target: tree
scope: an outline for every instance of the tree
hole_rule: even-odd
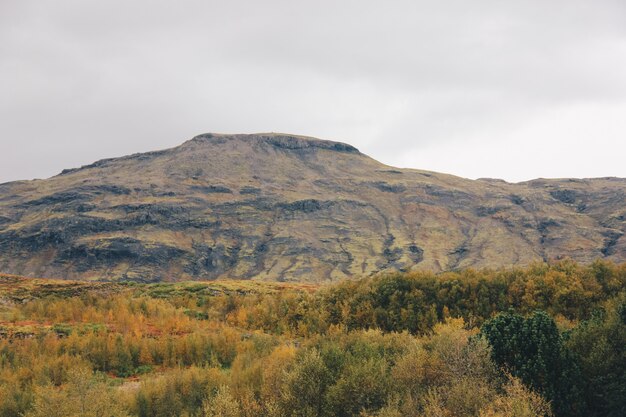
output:
[[[509,375],[508,382],[504,388],[504,394],[498,396],[490,402],[488,406],[480,410],[479,417],[539,417],[550,416],[552,413],[549,405],[546,400],[536,393],[523,386],[519,379],[514,378]]]
[[[484,323],[480,332],[488,341],[492,348],[492,357],[495,363],[516,377],[520,378],[525,385],[540,393],[553,404],[554,411],[557,416],[573,416],[582,415],[584,411],[584,404],[581,400],[580,371],[570,354],[563,348],[561,336],[553,319],[543,312],[538,311],[528,318],[512,313],[502,313]]]
[[[626,415],[626,313],[626,303],[612,303],[605,312],[597,312],[590,320],[583,322],[573,330],[565,343],[571,352],[578,358],[585,383],[585,396],[588,406],[588,415],[592,417],[599,416],[616,417]]]
[[[215,395],[204,402],[203,407],[203,413],[204,417],[240,417],[240,406],[236,399],[232,396],[228,387],[226,386],[220,387]]]
[[[309,349],[297,359],[295,366],[290,371],[286,373],[284,389],[282,397],[283,407],[286,415],[297,417],[312,417],[321,416],[324,408],[326,392],[331,382],[331,373],[322,358],[318,350],[314,349]]]
[[[376,411],[384,407],[391,385],[387,373],[387,362],[383,359],[371,358],[367,360],[354,360],[345,367],[339,379],[328,390],[328,415],[342,417],[358,416],[362,412]]]

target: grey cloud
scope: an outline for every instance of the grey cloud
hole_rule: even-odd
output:
[[[597,176],[626,174],[615,155],[624,154],[626,128],[619,117],[626,101],[626,4],[622,1],[559,0],[550,2],[466,1],[228,1],[164,1],[6,0],[0,7],[0,181],[46,176],[100,158],[172,146],[196,134],[208,131],[236,132],[283,131],[348,141],[382,162],[443,171],[470,177],[499,176],[513,181],[549,175]],[[556,160],[517,161],[505,153],[520,141],[527,141],[528,147],[566,149],[569,157]],[[599,145],[613,148],[607,159],[595,161]],[[483,156],[508,163],[484,163]],[[468,158],[481,159],[473,165]]]

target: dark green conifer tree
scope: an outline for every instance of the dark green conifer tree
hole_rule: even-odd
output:
[[[581,393],[581,375],[573,356],[563,348],[562,338],[553,319],[544,312],[538,311],[528,318],[509,312],[500,314],[494,318],[485,322],[481,329],[482,336],[486,338],[492,347],[492,357],[496,364],[520,379],[528,386],[540,393],[551,402],[556,416],[575,416],[584,415],[585,411],[584,399]]]

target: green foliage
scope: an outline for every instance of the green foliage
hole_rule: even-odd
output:
[[[363,361],[351,361],[342,371],[340,378],[329,388],[328,397],[328,415],[341,417],[356,416],[363,412],[381,409],[386,403],[390,389],[390,381],[388,376],[389,368],[384,359],[371,358]]]
[[[72,332],[72,327],[69,325],[61,323],[58,323],[53,325],[52,329],[55,333],[61,337],[65,337],[69,336]]]
[[[316,349],[312,349],[304,352],[297,360],[293,367],[286,375],[282,401],[284,410],[288,412],[290,416],[299,417],[305,417],[322,416],[325,407],[325,399],[328,388],[332,380],[331,372]]]
[[[548,399],[552,401],[555,413],[559,416],[583,415],[584,406],[580,400],[581,389],[580,384],[581,376],[577,365],[570,354],[563,348],[562,338],[553,319],[543,312],[536,312],[528,318],[512,313],[503,313],[484,323],[481,329],[481,334],[488,340],[492,350],[492,356],[496,364],[502,367],[513,375],[520,378],[525,384],[541,393]]]
[[[626,266],[598,261],[588,266],[582,266],[570,261],[562,261],[551,265],[537,264],[525,269],[514,269],[503,271],[485,270],[481,271],[467,270],[436,275],[428,272],[400,273],[381,276],[374,279],[340,283],[320,292],[318,303],[323,311],[328,311],[328,323],[345,325],[348,329],[379,328],[385,331],[399,331],[406,330],[417,334],[428,332],[434,324],[448,316],[461,317],[474,325],[479,325],[499,312],[511,309],[522,314],[528,314],[536,310],[543,310],[554,316],[562,316],[570,320],[587,319],[597,307],[626,288]]]
[[[584,392],[585,398],[588,405],[587,416],[599,416],[616,417],[626,415],[626,323],[624,319],[625,303],[616,300],[609,304],[607,313],[597,314],[591,319],[582,323],[573,330],[565,342],[567,347],[578,360],[582,374],[582,379],[586,384]]]

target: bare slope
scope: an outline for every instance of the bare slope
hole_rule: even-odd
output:
[[[469,180],[439,173],[393,168],[379,163],[346,144],[283,134],[228,135],[204,134],[171,149],[100,161],[45,180],[23,181],[0,185],[0,272],[34,276],[85,279],[175,280],[227,278],[302,281],[338,280],[388,270],[431,269],[436,271],[467,267],[499,267],[567,256],[584,263],[602,257],[626,262],[626,180],[619,178],[543,180],[512,184],[496,180]]]

